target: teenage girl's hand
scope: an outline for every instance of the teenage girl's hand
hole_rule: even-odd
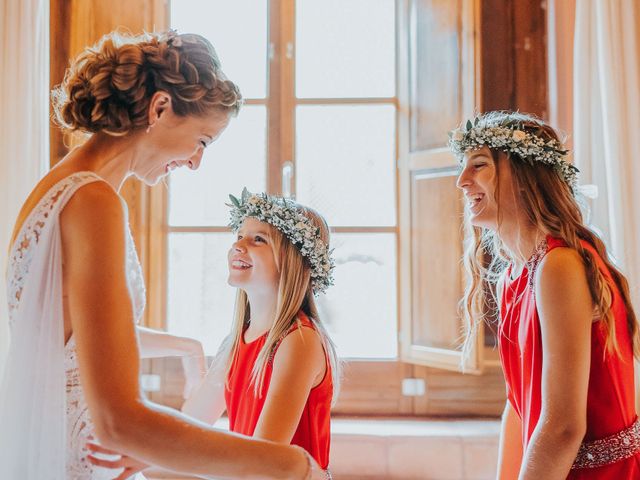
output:
[[[112,480],[125,480],[130,478],[150,466],[131,457],[122,454],[105,448],[100,445],[91,442],[87,443],[87,447],[92,453],[87,457],[91,464],[101,467],[111,469],[123,469],[125,470]],[[112,456],[119,456],[120,458],[113,460],[109,460],[98,458],[93,454],[109,455]]]

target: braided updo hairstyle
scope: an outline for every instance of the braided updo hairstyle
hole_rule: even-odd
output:
[[[158,91],[163,91],[171,95],[173,112],[179,116],[204,115],[216,109],[236,115],[242,102],[238,87],[225,77],[213,46],[204,37],[194,34],[177,34],[174,30],[163,33],[147,33],[135,36],[114,32],[107,34],[94,46],[86,49],[74,60],[66,72],[64,80],[52,93],[52,98],[55,120],[64,130],[88,133],[102,132],[114,136],[124,136],[131,132],[148,126],[148,110],[151,98]]]

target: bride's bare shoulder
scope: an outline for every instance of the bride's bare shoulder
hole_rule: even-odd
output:
[[[14,243],[17,236],[22,229],[25,223],[33,211],[54,187],[60,182],[78,172],[66,167],[57,166],[44,175],[31,191],[21,207],[16,219],[12,233],[10,245]]]
[[[109,184],[103,181],[90,182],[80,187],[67,202],[60,215],[60,223],[63,236],[76,235],[82,238],[87,236],[105,239],[115,231],[117,235],[124,230],[125,214],[121,198]]]

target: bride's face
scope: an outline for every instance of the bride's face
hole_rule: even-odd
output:
[[[205,116],[193,116],[179,117],[169,110],[165,113],[153,124],[148,133],[144,133],[144,138],[153,154],[145,164],[137,166],[134,172],[136,176],[149,185],[153,185],[173,170],[185,166],[193,170],[199,168],[205,148],[217,139],[229,124],[229,112],[215,110]]]
[[[269,291],[276,292],[278,287],[279,279],[279,273],[274,255],[273,242],[273,228],[268,223],[262,222],[254,218],[248,217],[243,223],[237,234],[237,238],[228,253],[228,263],[229,271],[228,284],[240,288],[246,291],[253,290]]]

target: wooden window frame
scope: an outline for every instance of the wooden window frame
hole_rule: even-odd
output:
[[[491,351],[492,359],[484,359],[484,375],[471,376],[434,368],[394,361],[365,360],[352,362],[347,366],[341,399],[335,409],[337,414],[400,415],[498,415],[504,404],[503,381],[495,353]],[[481,5],[476,43],[479,47],[479,62],[483,67],[477,84],[481,92],[477,103],[480,110],[499,109],[516,109],[536,113],[544,118],[547,110],[544,1],[476,0]],[[167,0],[144,0],[138,9],[131,9],[128,1],[118,0],[107,3],[100,0],[51,0],[51,87],[60,83],[69,58],[73,58],[82,48],[97,41],[99,36],[116,28],[124,28],[133,32],[161,30],[168,25]],[[130,221],[148,286],[148,304],[144,321],[146,325],[162,329],[166,312],[167,237],[166,222],[167,195],[164,186],[149,188],[136,181],[129,181],[122,192],[130,207]],[[157,359],[144,366],[146,372],[165,373],[163,392],[150,394],[152,399],[176,406],[180,404],[180,364],[169,360]],[[55,165],[76,142],[63,136],[56,126],[51,127],[51,166]],[[421,397],[404,397],[401,393],[401,382],[406,376],[426,380],[427,394]],[[397,147],[401,153],[408,140],[408,130],[404,118],[408,105],[401,99],[398,103]],[[406,98],[401,62],[403,58],[402,28],[408,27],[398,25],[397,76],[397,94],[399,99]],[[408,312],[405,285],[407,281],[404,273],[398,277],[398,328]],[[397,241],[398,268],[406,271],[406,258],[402,241]],[[284,38],[293,36],[293,31],[287,31],[272,18],[269,31],[278,33]],[[270,149],[269,168],[281,168],[274,160],[282,157],[282,152]],[[401,22],[409,0],[397,0],[397,17]],[[397,174],[397,191],[401,194],[403,178]],[[282,131],[271,122],[272,136]],[[279,8],[292,8],[292,0],[287,0]],[[397,218],[398,224],[407,225],[400,213]],[[276,181],[267,188],[277,192],[278,186]],[[288,88],[282,78],[279,88]],[[399,152],[398,160],[401,165],[404,160]],[[287,148],[292,151],[292,142]]]

